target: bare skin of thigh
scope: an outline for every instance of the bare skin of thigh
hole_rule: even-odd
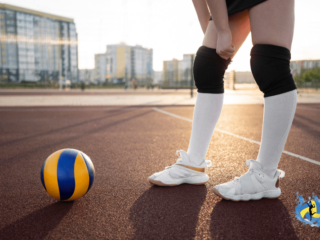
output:
[[[253,45],[260,44],[268,44],[280,46],[287,48],[291,50],[294,28],[294,0],[269,0],[259,4],[245,11],[229,16],[229,25],[232,35],[232,43],[235,48],[235,55],[247,37],[250,31],[252,32],[252,41]],[[211,48],[216,48],[218,34],[213,21],[210,21],[207,28],[203,42],[203,46]]]
[[[232,35],[232,44],[235,48],[235,52],[232,58],[234,57],[236,53],[242,45],[245,40],[250,32],[250,22],[248,9],[244,11],[229,16],[229,27],[231,31]],[[216,28],[213,21],[209,21],[209,22],[202,45],[207,47],[210,48],[216,48],[218,35]]]
[[[294,28],[294,0],[268,0],[249,9],[249,14],[252,36],[252,41],[253,45],[260,44],[268,44],[280,46],[284,47],[291,50]]]

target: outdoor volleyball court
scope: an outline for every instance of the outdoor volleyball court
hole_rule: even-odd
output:
[[[297,110],[279,167],[286,174],[280,183],[282,194],[278,200],[264,199],[259,201],[235,202],[223,200],[215,195],[212,191],[213,186],[230,180],[247,172],[246,160],[257,158],[261,136],[263,113],[263,104],[249,104],[245,105],[225,105],[212,138],[206,158],[212,161],[213,166],[207,169],[210,180],[206,185],[200,186],[183,185],[169,188],[151,186],[147,179],[151,174],[175,163],[176,159],[175,150],[187,150],[189,142],[194,106],[158,106],[60,107],[0,107],[0,167],[0,192],[1,196],[0,209],[0,239],[197,239],[245,239],[292,239],[305,238],[316,239],[319,234],[319,228],[303,224],[296,219],[297,193],[306,199],[314,193],[320,193],[320,148],[320,104],[298,104]],[[79,200],[68,202],[59,202],[48,196],[42,186],[40,176],[41,167],[48,156],[57,150],[66,148],[78,149],[90,157],[95,169],[95,179],[89,192]]]

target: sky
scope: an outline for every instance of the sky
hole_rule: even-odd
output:
[[[192,0],[92,0],[88,1],[78,0],[14,0],[6,1],[0,0],[3,3],[9,4],[62,16],[74,19],[78,33],[79,69],[94,68],[94,54],[106,52],[106,44],[116,44],[122,42],[132,45],[141,45],[147,48],[152,48],[154,53],[153,60],[153,67],[155,71],[162,71],[164,60],[182,59],[183,54],[195,53],[202,44],[203,34],[193,6]],[[319,14],[320,0],[296,0],[295,7],[295,23],[294,38],[292,48],[292,60],[313,59],[320,59],[320,19]],[[250,62],[251,36],[250,34],[227,70],[250,71]]]

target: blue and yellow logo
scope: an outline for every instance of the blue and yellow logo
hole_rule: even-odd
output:
[[[297,193],[298,205],[295,209],[296,214],[296,218],[304,224],[308,224],[312,226],[315,226],[319,227],[320,225],[320,201],[318,197],[316,195],[312,194],[312,198],[309,197],[309,201],[305,201],[303,197]]]

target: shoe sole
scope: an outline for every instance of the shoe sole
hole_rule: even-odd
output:
[[[271,199],[275,199],[279,198],[281,194],[281,190],[279,189],[280,190],[280,194],[278,196],[270,197],[263,196],[256,198],[250,198],[250,197],[247,199],[241,199],[242,195],[241,194],[239,199],[235,199],[226,197],[221,194],[216,188],[213,188],[213,192],[218,196],[226,200],[230,200],[235,202],[244,201],[257,200],[261,200],[263,198]],[[268,193],[269,192],[270,194],[270,191],[266,192],[262,192],[264,193]],[[273,193],[272,191],[271,193]],[[249,195],[248,193],[247,195]],[[253,196],[252,194],[251,196]]]
[[[198,183],[189,183],[173,184],[166,184],[160,181],[151,179],[149,177],[148,181],[149,179],[149,183],[151,183],[153,185],[159,186],[170,187],[177,186],[182,184],[197,185],[204,185],[207,181],[206,182]]]

